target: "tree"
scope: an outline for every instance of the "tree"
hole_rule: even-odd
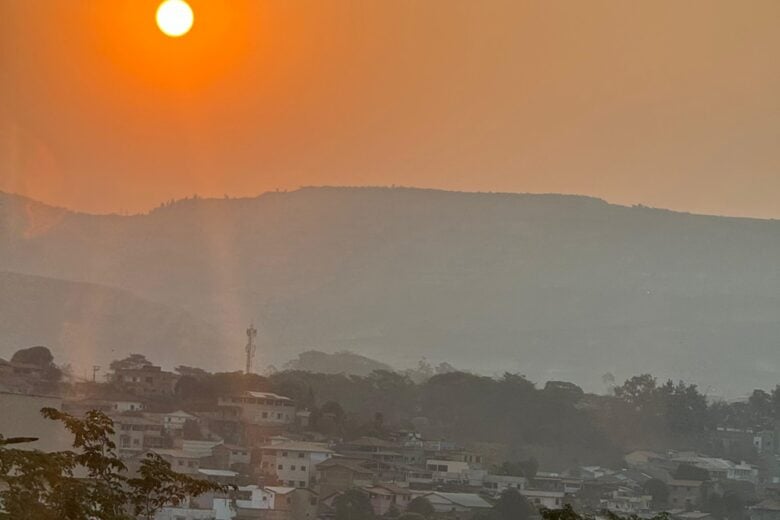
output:
[[[44,408],[41,414],[50,419],[60,421],[74,437],[73,445],[75,451],[47,453],[8,448],[12,445],[27,442],[34,439],[0,439],[0,501],[5,509],[0,514],[0,520],[132,520],[143,514],[148,520],[167,503],[179,503],[185,496],[196,496],[207,491],[226,492],[227,487],[175,473],[167,462],[155,455],[147,457],[141,464],[140,477],[129,479],[124,475],[126,468],[116,453],[116,448],[110,437],[114,434],[112,419],[98,411],[89,411],[83,420],[52,408]],[[75,478],[75,468],[83,468],[87,473],[86,478]]]
[[[780,385],[776,385],[771,394],[772,398],[772,407],[773,417],[776,419],[780,419]]]
[[[432,516],[435,511],[433,506],[428,499],[423,496],[418,496],[409,502],[406,509],[407,513],[415,513],[420,515],[426,518]]]
[[[28,348],[19,350],[14,353],[11,359],[12,362],[34,365],[43,369],[42,377],[45,381],[52,382],[59,382],[62,377],[62,370],[54,364],[54,358],[49,349],[44,346],[35,346]]]
[[[555,395],[563,399],[567,399],[575,402],[578,401],[584,397],[584,392],[581,387],[571,382],[559,381],[547,381],[544,388],[544,391]]]
[[[130,487],[128,498],[135,516],[140,516],[148,520],[152,520],[159,511],[168,504],[178,505],[186,498],[190,496],[197,496],[209,491],[226,491],[223,487],[209,481],[197,479],[173,471],[170,464],[157,454],[149,453],[142,462],[139,471],[140,478],[130,478],[127,482]]]
[[[593,516],[580,514],[575,511],[570,504],[566,504],[563,508],[557,509],[542,509],[540,513],[543,520],[594,520]],[[608,520],[639,520],[638,515],[631,515],[627,517],[623,517],[607,510],[605,514]],[[666,512],[655,515],[647,520],[669,520],[669,516]]]
[[[152,365],[144,355],[135,353],[119,360],[115,360],[110,363],[110,369],[114,372],[125,369],[137,369]]]
[[[374,520],[374,513],[368,495],[364,492],[355,488],[347,490],[343,493],[334,499],[333,504],[335,511],[335,520]]]
[[[499,499],[494,506],[494,510],[500,520],[526,520],[536,513],[529,501],[517,490],[512,487],[502,492]]]
[[[656,379],[649,374],[643,374],[632,378],[625,381],[623,385],[614,388],[614,393],[616,397],[627,402],[638,410],[645,410],[654,400],[656,387],[657,387]]]
[[[43,346],[35,346],[28,348],[19,350],[14,353],[11,359],[12,362],[30,364],[42,367],[47,367],[51,365],[54,360],[53,356],[48,348]]]

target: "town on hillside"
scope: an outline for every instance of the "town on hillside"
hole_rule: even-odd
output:
[[[424,416],[403,424],[386,419],[387,406],[361,422],[337,401],[318,402],[314,385],[305,388],[251,374],[252,348],[247,349],[247,371],[215,375],[194,367],[178,367],[176,372],[167,371],[137,354],[115,361],[103,378],[83,381],[67,381],[45,346],[20,350],[10,361],[0,360],[0,415],[3,437],[36,436],[29,448],[50,452],[69,448],[69,439],[62,430],[40,416],[39,410],[47,406],[80,418],[92,410],[102,411],[113,420],[113,442],[129,472],[137,471],[143,458],[152,452],[168,462],[175,472],[233,487],[231,491],[205,493],[162,508],[154,517],[159,520],[238,520],[264,518],[272,520],[355,519],[365,517],[353,512],[345,518],[344,504],[364,504],[370,517],[392,518],[407,514],[450,519],[492,518],[502,500],[515,492],[529,508],[515,511],[512,516],[532,518],[540,511],[572,506],[575,510],[596,516],[611,513],[648,519],[665,512],[674,520],[780,520],[780,421],[759,429],[710,425],[707,435],[709,451],[670,447],[664,451],[636,446],[608,466],[583,462],[547,468],[544,459],[513,457],[501,442],[468,442],[454,429],[450,436],[430,434]],[[637,377],[614,391],[638,409],[651,381]],[[574,384],[559,382],[546,385],[545,390],[562,399],[575,399],[577,409],[591,406]],[[363,396],[366,400],[382,396],[389,402],[401,402],[403,389],[377,382],[378,391]],[[729,407],[729,413],[747,413],[756,402],[755,394],[747,404]],[[463,413],[453,408],[443,411],[444,416]],[[526,385],[531,384],[515,375],[515,383]],[[683,417],[692,417],[696,411],[685,409]],[[359,381],[359,376],[344,377],[344,381]],[[458,399],[456,391],[446,398]]]

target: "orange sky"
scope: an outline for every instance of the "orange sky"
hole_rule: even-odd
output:
[[[155,0],[0,0],[0,189],[24,194],[52,203],[89,211],[143,211],[171,197],[245,195],[306,185],[405,185],[464,190],[582,193],[625,204],[639,203],[697,212],[780,217],[780,1],[616,1],[373,0],[191,0],[196,19],[193,32],[177,40],[164,37],[154,25]]]

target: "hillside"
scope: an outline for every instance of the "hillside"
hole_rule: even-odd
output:
[[[73,365],[76,376],[83,377],[85,371],[95,364],[102,365],[105,371],[110,361],[134,352],[143,352],[156,361],[171,367],[185,363],[188,358],[207,359],[218,346],[227,343],[214,333],[212,328],[186,313],[135,296],[125,291],[85,283],[69,282],[34,276],[5,272],[0,272],[0,357],[9,358],[16,350],[34,345],[45,345],[50,347],[57,363]]]
[[[269,193],[253,199],[190,199],[138,216],[93,216],[54,209],[14,196],[0,196],[0,269],[115,287],[184,311],[215,325],[220,337],[236,337],[239,355],[246,323],[254,319],[261,330],[260,364],[279,364],[306,350],[338,351],[346,349],[401,367],[413,366],[421,356],[481,371],[518,371],[541,383],[547,379],[571,380],[598,391],[603,373],[611,372],[619,379],[640,371],[695,381],[714,392],[733,394],[777,383],[780,366],[780,222],[703,216],[637,207],[628,208],[585,197],[554,195],[473,194],[410,189],[309,188],[287,193]],[[181,359],[185,364],[222,364],[222,358]],[[38,314],[39,321],[61,316],[49,310]],[[153,350],[163,353],[169,348],[162,343]]]

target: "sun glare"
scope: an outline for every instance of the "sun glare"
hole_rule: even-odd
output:
[[[184,0],[165,0],[159,6],[156,13],[156,18],[157,24],[161,31],[168,36],[173,37],[177,37],[182,36],[190,30],[193,24],[194,16],[192,9]]]

